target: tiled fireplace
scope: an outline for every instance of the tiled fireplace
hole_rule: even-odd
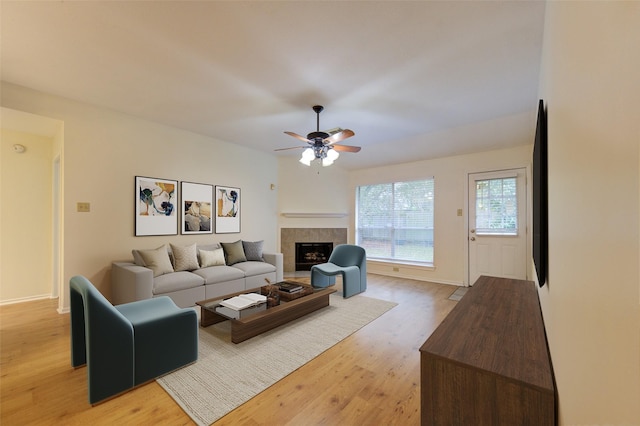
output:
[[[331,244],[331,249],[339,244],[347,244],[347,228],[281,228],[281,251],[283,254],[283,266],[284,272],[294,272],[297,270],[309,270],[311,265],[297,265],[301,269],[296,268],[296,243],[314,243]],[[317,262],[321,257],[329,257],[325,247],[322,252],[315,250],[311,250],[309,257],[315,257]],[[306,244],[303,249],[311,247]],[[301,263],[314,263],[312,261]]]

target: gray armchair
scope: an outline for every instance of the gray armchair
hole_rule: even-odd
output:
[[[160,297],[114,306],[83,276],[75,276],[70,281],[71,335],[72,366],[77,367],[87,364],[88,388],[88,399],[92,405],[196,361],[198,354],[198,328],[196,311],[192,308],[179,309],[169,297]]]
[[[326,287],[335,283],[335,275],[342,275],[343,281],[343,297],[347,298],[356,294],[366,291],[366,254],[365,249],[356,245],[342,244],[335,247],[330,256],[327,263],[311,266],[311,285],[314,287]]]

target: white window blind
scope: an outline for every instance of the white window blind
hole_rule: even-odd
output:
[[[405,182],[400,182],[361,186],[357,188],[356,243],[365,248],[368,258],[427,263],[433,265],[434,197],[434,179]]]

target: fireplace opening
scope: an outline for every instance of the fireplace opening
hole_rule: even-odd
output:
[[[306,242],[304,243],[295,243],[295,265],[296,271],[309,271],[313,265],[319,264],[327,262],[333,249],[333,242]]]

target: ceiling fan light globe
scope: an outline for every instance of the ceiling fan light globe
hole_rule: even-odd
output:
[[[303,151],[302,156],[302,158],[305,159],[312,160],[315,158],[315,154],[313,149],[311,148],[307,148]]]
[[[333,160],[332,160],[328,158],[323,158],[322,161],[322,166],[325,167],[329,166],[333,164]]]
[[[338,158],[339,157],[339,153],[336,150],[332,149],[328,149],[327,154],[326,152],[327,159],[328,159],[332,162]]]
[[[303,157],[303,158],[300,159],[299,162],[307,166],[310,166],[311,164],[311,160]]]

